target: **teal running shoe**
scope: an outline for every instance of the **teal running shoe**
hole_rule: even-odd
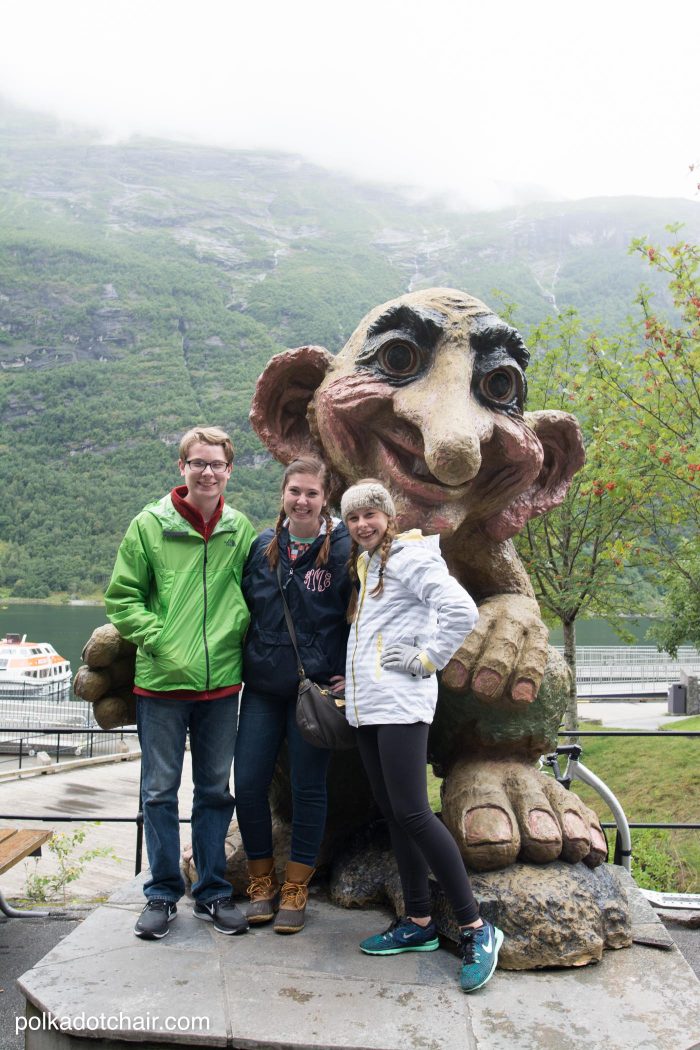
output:
[[[431,921],[426,927],[422,927],[406,917],[399,917],[383,933],[369,937],[361,942],[360,947],[364,953],[374,955],[390,955],[416,951],[418,952],[433,951],[439,948],[439,941],[435,924]]]
[[[488,982],[496,969],[499,951],[504,939],[503,932],[484,919],[482,927],[461,930],[459,947],[463,962],[460,977],[461,988],[467,993],[480,988]]]

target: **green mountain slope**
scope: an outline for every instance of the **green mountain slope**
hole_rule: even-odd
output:
[[[635,287],[647,276],[626,250],[632,236],[662,237],[666,222],[685,221],[690,237],[699,233],[698,207],[693,202],[619,199],[540,205],[494,213],[458,214],[433,201],[415,202],[397,191],[364,185],[287,155],[228,151],[141,140],[124,145],[105,144],[89,133],[0,105],[0,469],[5,497],[0,503],[0,593],[38,597],[52,592],[89,593],[105,584],[120,537],[133,514],[175,482],[176,438],[195,421],[217,422],[231,431],[238,452],[229,497],[260,526],[274,517],[279,471],[248,428],[247,415],[255,380],[271,355],[284,347],[316,342],[337,352],[368,307],[410,289],[440,285],[458,286],[492,303],[496,288],[516,302],[523,327],[564,305],[575,304],[592,324],[612,328],[628,313]]]

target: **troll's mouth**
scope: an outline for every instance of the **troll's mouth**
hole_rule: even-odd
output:
[[[392,433],[390,438],[384,433],[380,434],[374,433],[381,458],[386,461],[391,475],[398,484],[415,498],[422,497],[430,502],[456,501],[464,497],[471,487],[471,482],[453,486],[440,481],[429,469],[425,459],[421,452],[403,439]]]

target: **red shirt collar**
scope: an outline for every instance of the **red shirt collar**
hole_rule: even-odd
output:
[[[180,515],[187,521],[208,541],[223,512],[224,502],[223,496],[219,496],[219,502],[211,518],[206,522],[198,509],[186,499],[188,492],[187,486],[183,485],[172,489],[171,494],[173,505]]]

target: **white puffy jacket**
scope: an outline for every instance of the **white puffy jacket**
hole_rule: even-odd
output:
[[[471,597],[450,574],[440,553],[439,536],[424,536],[416,529],[398,535],[393,541],[384,571],[384,589],[378,597],[370,594],[379,581],[380,554],[363,552],[357,562],[360,591],[356,618],[351,627],[347,653],[346,674],[346,715],[351,725],[432,723],[437,700],[438,683],[434,673],[424,679],[381,667],[381,655],[388,645],[399,642],[420,648],[434,668],[442,669],[478,622],[478,611]]]

